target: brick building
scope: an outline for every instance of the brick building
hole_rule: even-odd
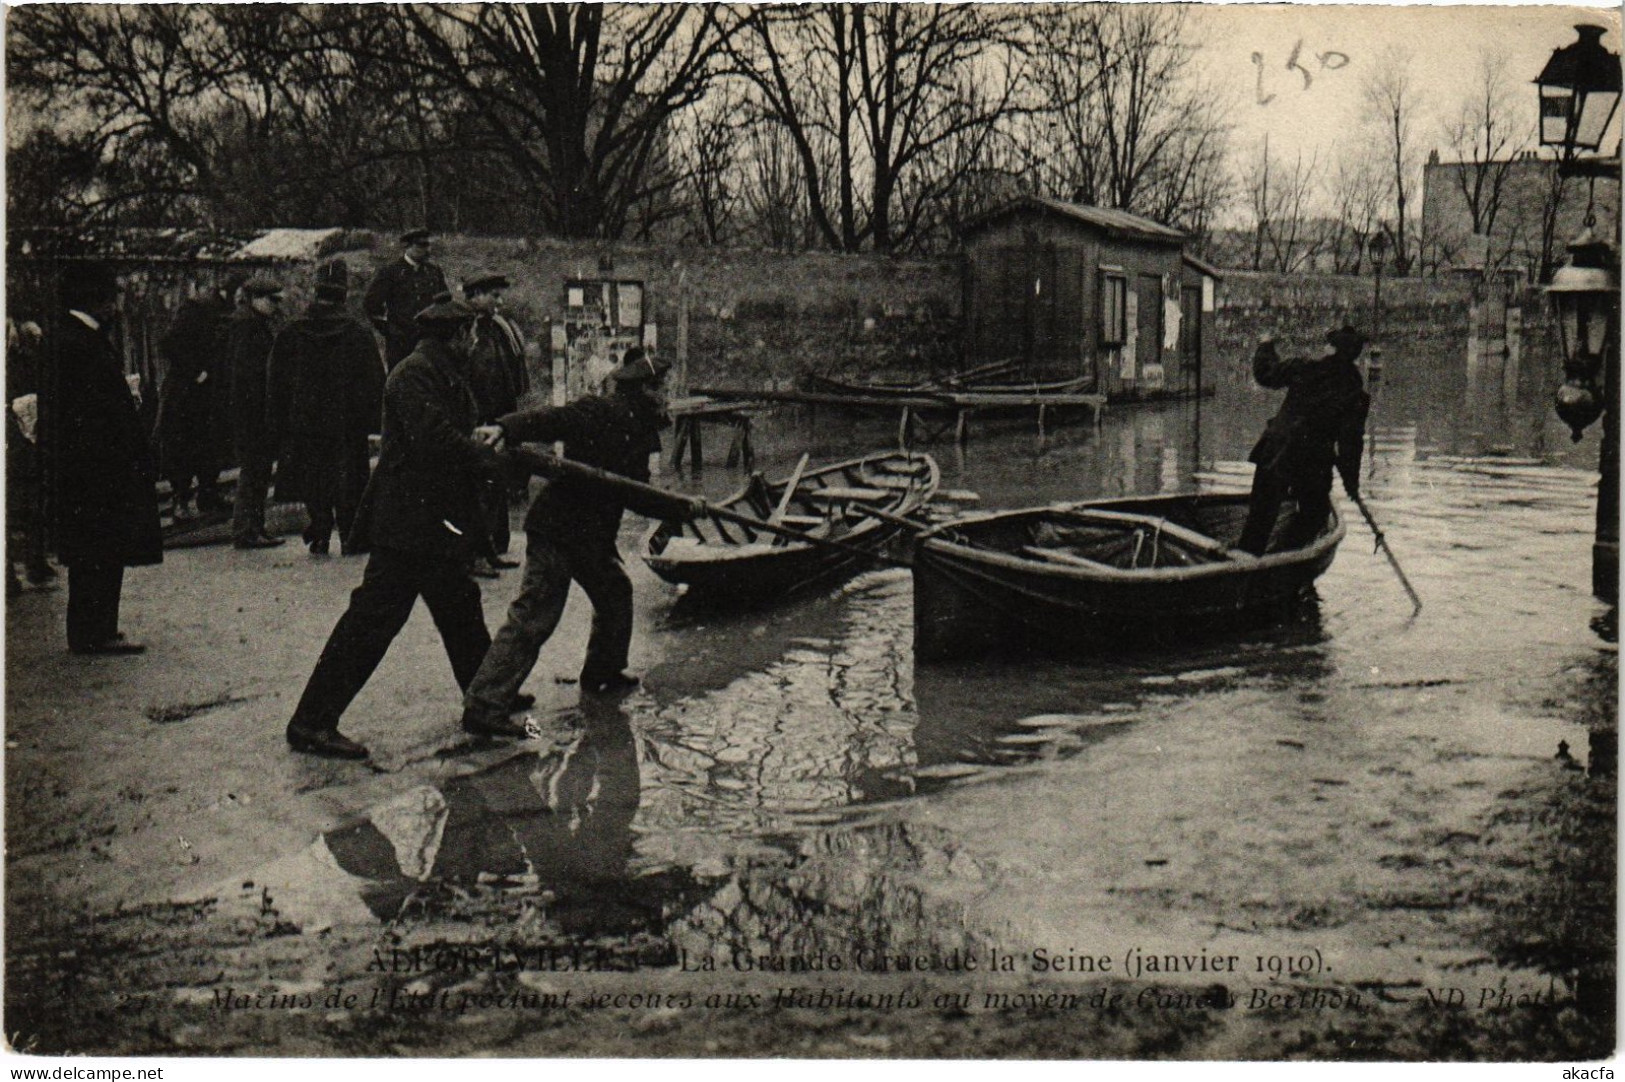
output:
[[[1582,230],[1592,183],[1583,179],[1559,179],[1555,161],[1527,152],[1513,159],[1484,163],[1440,161],[1436,150],[1425,165],[1422,222],[1425,241],[1424,263],[1445,270],[1455,267],[1484,265],[1493,271],[1515,271],[1529,280],[1542,281],[1566,258],[1566,244]],[[1617,237],[1621,195],[1618,179],[1597,179],[1594,191],[1597,234],[1604,237]],[[1479,209],[1479,232],[1489,239],[1474,241],[1473,193]]]

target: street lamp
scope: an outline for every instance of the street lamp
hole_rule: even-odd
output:
[[[1381,331],[1381,293],[1382,271],[1389,244],[1386,234],[1380,227],[1369,240],[1367,246],[1374,270],[1374,290],[1371,340],[1373,344],[1368,354],[1368,383],[1374,384],[1381,379],[1381,349],[1376,345]]]
[[[1570,261],[1557,271],[1547,289],[1558,319],[1565,380],[1556,397],[1555,410],[1578,442],[1585,428],[1601,417],[1603,424],[1596,530],[1593,548],[1593,594],[1618,606],[1619,437],[1617,420],[1620,366],[1620,263],[1617,248],[1592,234],[1596,219],[1588,206],[1584,232],[1569,245]],[[1598,151],[1618,107],[1622,85],[1621,58],[1601,45],[1605,27],[1577,24],[1578,41],[1555,50],[1539,78],[1541,144],[1559,149],[1558,175],[1620,179],[1620,156],[1576,158],[1577,150]]]
[[[1598,150],[1620,100],[1622,80],[1619,56],[1608,51],[1599,41],[1607,29],[1601,26],[1580,24],[1574,27],[1580,40],[1554,51],[1536,82],[1540,96],[1540,144],[1561,149],[1567,159],[1577,150]]]
[[[1600,383],[1605,375],[1605,353],[1614,335],[1613,323],[1618,311],[1620,288],[1618,264],[1608,243],[1595,240],[1589,229],[1569,245],[1570,261],[1555,273],[1547,291],[1558,320],[1565,381],[1557,396],[1556,411],[1570,428],[1573,439],[1578,443],[1584,430],[1603,413],[1604,397]]]

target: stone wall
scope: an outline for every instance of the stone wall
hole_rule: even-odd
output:
[[[689,385],[787,386],[804,370],[832,375],[951,370],[957,363],[960,295],[958,262],[951,260],[904,260],[877,256],[778,252],[765,250],[646,247],[499,238],[450,237],[439,241],[436,257],[454,283],[476,269],[506,273],[515,284],[507,296],[508,308],[534,340],[548,321],[562,317],[564,281],[569,278],[631,278],[645,282],[648,320],[655,321],[663,354],[676,357],[681,310],[687,308]],[[343,254],[364,283],[379,265],[396,256],[391,245]]]

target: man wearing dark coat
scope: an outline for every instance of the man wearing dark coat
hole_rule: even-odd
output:
[[[384,338],[386,368],[391,370],[414,349],[417,339],[416,314],[433,303],[438,296],[450,291],[442,268],[429,260],[432,236],[427,229],[414,229],[403,234],[400,239],[404,249],[402,257],[380,269],[366,290],[363,307],[368,319]]]
[[[422,335],[417,348],[391,373],[385,385],[381,454],[349,543],[371,553],[364,575],[322,652],[287,729],[287,742],[297,751],[339,758],[365,758],[368,749],[338,732],[340,717],[376,668],[421,595],[439,631],[459,687],[467,688],[489,646],[479,589],[469,573],[480,523],[479,488],[496,471],[495,430],[476,429],[476,409],[466,370],[474,312],[461,301],[445,301],[418,314]]]
[[[1348,324],[1327,334],[1328,352],[1322,358],[1281,359],[1271,338],[1262,339],[1253,358],[1254,377],[1262,387],[1287,390],[1286,399],[1251,452],[1250,460],[1256,464],[1248,518],[1237,547],[1258,557],[1268,551],[1280,507],[1289,498],[1296,506],[1275,549],[1298,548],[1313,540],[1325,527],[1331,510],[1330,491],[1335,467],[1350,498],[1358,498],[1364,428],[1370,402],[1356,363],[1366,340]]]
[[[278,334],[270,354],[271,422],[279,453],[276,486],[279,501],[303,500],[310,519],[302,538],[313,555],[327,555],[335,524],[341,539],[349,532],[368,479],[368,436],[379,429],[384,372],[372,333],[345,309],[349,274],[343,260],[334,259],[318,267],[314,301],[302,316],[289,322]]]
[[[463,729],[485,735],[524,737],[526,730],[509,719],[509,709],[562,615],[573,581],[583,587],[595,611],[579,684],[585,692],[609,692],[636,687],[638,678],[624,672],[633,628],[632,588],[615,543],[625,505],[614,495],[571,478],[545,480],[526,517],[527,554],[522,589],[464,697]],[[634,346],[611,375],[613,394],[584,397],[566,405],[510,414],[497,421],[505,443],[562,441],[568,458],[639,481],[649,480],[648,457],[660,450],[660,430],[668,424],[660,385],[669,364]]]
[[[255,275],[241,289],[239,307],[227,321],[226,354],[230,369],[230,412],[239,472],[233,515],[233,544],[241,549],[266,548],[281,545],[283,540],[267,535],[265,520],[265,504],[275,452],[271,431],[269,400],[269,359],[276,336],[276,315],[283,290],[279,282],[266,276]]]
[[[98,263],[70,264],[60,285],[62,310],[54,336],[44,437],[54,477],[58,557],[68,569],[67,644],[74,654],[137,654],[145,649],[119,632],[119,614],[124,568],[162,562],[162,541],[155,487],[156,469],[139,411],[106,328],[117,313],[119,283],[111,269]]]
[[[217,487],[225,453],[221,441],[221,413],[226,407],[224,340],[225,322],[232,313],[244,275],[231,274],[212,292],[184,302],[158,347],[166,366],[160,390],[158,428],[164,475],[171,484],[175,519],[191,518],[194,486],[198,511],[220,510],[225,506]]]
[[[503,293],[511,284],[505,275],[490,273],[473,275],[463,282],[464,299],[478,314],[474,330],[474,343],[470,360],[470,379],[478,406],[480,423],[485,426],[518,409],[519,401],[529,390],[529,379],[525,364],[523,335],[515,323],[502,312]],[[528,475],[488,486],[483,496],[490,547],[489,560],[495,567],[517,567],[518,563],[501,559],[510,547],[510,495],[528,485]]]

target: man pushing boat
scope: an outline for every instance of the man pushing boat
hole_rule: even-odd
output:
[[[1249,457],[1256,465],[1247,521],[1237,547],[1258,557],[1268,551],[1281,504],[1290,498],[1296,506],[1275,549],[1300,548],[1324,530],[1331,509],[1330,494],[1334,467],[1351,499],[1358,499],[1365,424],[1371,401],[1356,363],[1366,339],[1348,324],[1327,334],[1328,351],[1319,358],[1281,359],[1272,336],[1262,338],[1253,357],[1253,377],[1262,387],[1288,391],[1281,408],[1268,424]]]

